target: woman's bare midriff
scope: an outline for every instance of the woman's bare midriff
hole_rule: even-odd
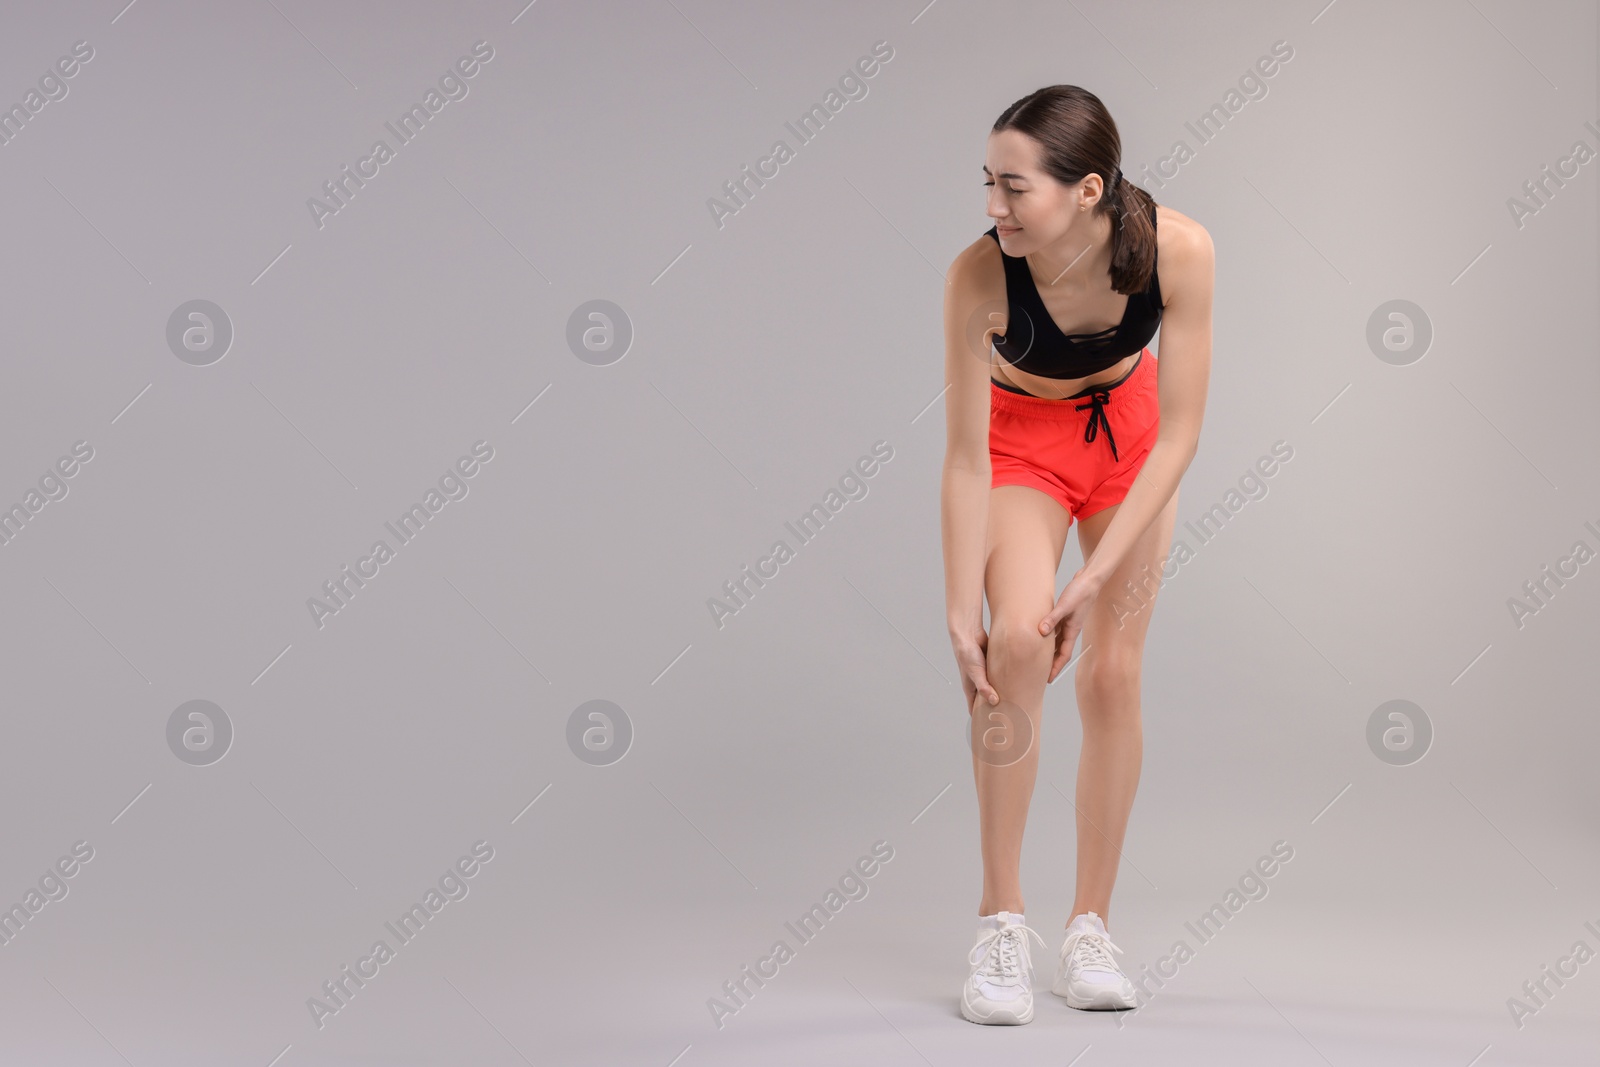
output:
[[[1043,399],[1066,399],[1092,386],[1115,381],[1129,371],[1138,357],[1138,352],[1125,357],[1105,370],[1083,378],[1073,379],[1046,378],[1018,371],[1003,362],[991,365],[991,378],[1003,385],[1010,385]]]

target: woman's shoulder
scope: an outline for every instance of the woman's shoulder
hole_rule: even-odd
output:
[[[1003,293],[1004,283],[1004,264],[998,242],[987,233],[983,233],[961,250],[953,259],[946,273],[947,284],[967,291],[972,294],[990,295],[997,286]]]
[[[1209,255],[1211,241],[1209,233],[1204,226],[1192,218],[1166,205],[1156,203],[1156,235],[1158,260],[1174,261],[1175,265]]]
[[[957,254],[951,265],[952,272],[959,267],[984,267],[1000,264],[1002,255],[998,242],[987,230],[975,238]]]
[[[1209,287],[1214,267],[1214,251],[1209,233],[1202,224],[1177,210],[1157,203],[1156,230],[1157,256],[1157,283],[1161,288],[1163,305],[1168,304],[1174,291],[1202,284]]]

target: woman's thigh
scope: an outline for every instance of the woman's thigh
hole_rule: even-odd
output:
[[[985,572],[985,590],[989,605],[991,638],[996,627],[1020,626],[1043,642],[1037,631],[1038,624],[1054,605],[1056,578],[1072,518],[1056,499],[1031,486],[1005,485],[991,488],[988,524],[988,551]]]
[[[1175,491],[1171,499],[1135,542],[1107,580],[1091,609],[1080,636],[1079,652],[1092,646],[1107,657],[1114,657],[1126,664],[1138,664],[1159,588],[1164,580],[1160,573],[1169,553],[1175,526],[1179,494]],[[1121,504],[1096,513],[1079,523],[1079,544],[1086,560],[1094,551]]]

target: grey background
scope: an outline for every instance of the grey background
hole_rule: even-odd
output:
[[[33,1064],[965,1063],[1007,1052],[1022,1062],[1576,1063],[1600,1030],[1600,963],[1591,962],[1519,1031],[1505,1002],[1600,923],[1594,679],[1600,564],[1590,563],[1519,630],[1506,602],[1600,523],[1596,422],[1597,160],[1519,229],[1506,203],[1598,123],[1594,3],[874,4],[209,4],[114,3],[9,10],[0,37],[0,101],[15,102],[79,39],[95,56],[0,154],[6,240],[0,503],[16,504],[77,440],[95,455],[0,553],[7,700],[0,900],[8,908],[80,839],[95,855],[0,953],[0,1061]],[[961,695],[945,632],[939,523],[942,271],[985,228],[980,168],[987,129],[1005,105],[1056,81],[1092,88],[1119,122],[1127,175],[1210,230],[1217,252],[1213,374],[1202,444],[1180,490],[1180,527],[1224,500],[1279,440],[1294,456],[1162,592],[1146,655],[1144,768],[1110,924],[1130,976],[1154,961],[1278,839],[1295,858],[1134,1017],[1076,1013],[1045,992],[1071,899],[1077,724],[1070,680],[1051,688],[1023,869],[1041,1001],[1032,1027],[972,1028],[955,1013],[980,890],[976,817]],[[320,1031],[305,1004],[480,839],[495,858]],[[721,1030],[706,1005],[880,839],[895,858]],[[819,536],[719,630],[706,605],[882,439],[895,454]],[[320,230],[305,205],[481,39],[495,57]],[[320,630],[305,605],[481,439],[495,457]],[[1295,54],[1217,137],[1161,182],[1145,172],[1280,39]],[[1435,732],[1425,759],[1391,767],[1366,747],[1368,716],[1392,698],[1419,704]],[[224,359],[191,367],[166,346],[168,316],[194,298],[217,302],[235,330]],[[172,710],[197,698],[223,707],[235,732],[224,759],[192,767],[165,740]],[[593,767],[567,747],[568,717],[596,698],[620,705],[634,733],[624,759]],[[1419,362],[1390,366],[1365,341],[1373,310],[1398,298],[1424,309],[1434,340]],[[623,359],[593,367],[568,347],[569,317],[589,300],[614,301],[635,333]],[[895,54],[809,145],[786,129],[881,39]],[[706,203],[781,137],[797,155],[719,229]]]

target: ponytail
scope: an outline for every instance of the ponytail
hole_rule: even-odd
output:
[[[1112,217],[1111,245],[1112,249],[1111,275],[1113,288],[1118,292],[1135,293],[1143,291],[1148,285],[1155,266],[1156,233],[1154,224],[1155,202],[1147,193],[1120,174],[1118,169],[1115,186],[1109,186],[1096,210],[1109,212]]]

